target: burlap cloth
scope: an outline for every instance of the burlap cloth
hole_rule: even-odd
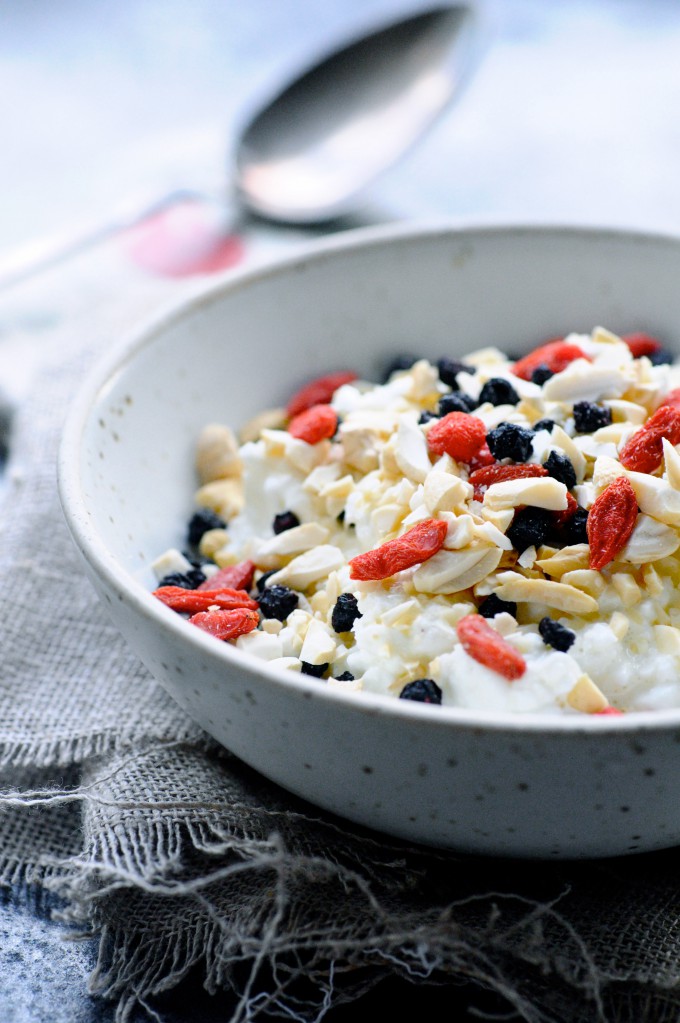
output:
[[[190,970],[201,973],[207,990],[233,993],[232,1021],[278,1016],[302,1021],[320,1019],[328,1008],[396,972],[416,982],[475,983],[504,997],[513,1018],[554,1023],[617,1021],[660,1023],[680,1020],[680,857],[675,851],[600,863],[534,865],[465,857],[408,847],[333,819],[267,783],[201,732],[142,668],[110,623],[86,579],[62,520],[55,484],[55,456],[65,409],[86,368],[128,325],[187,286],[151,281],[124,269],[121,259],[110,253],[16,293],[0,310],[0,381],[18,369],[11,459],[0,511],[2,638],[0,673],[0,880],[3,885],[47,886],[63,898],[63,916],[71,927],[100,935],[100,956],[90,991],[115,1001],[120,1022],[155,995],[174,987]]]

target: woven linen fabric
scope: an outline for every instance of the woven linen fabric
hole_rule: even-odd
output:
[[[233,994],[233,1022],[261,1018],[321,1019],[330,1006],[356,996],[387,975],[398,973],[415,982],[476,983],[481,991],[495,991],[528,1023],[574,1023],[616,1021],[663,1023],[680,1018],[680,858],[675,851],[599,863],[531,865],[414,848],[332,818],[267,782],[203,734],[146,672],[105,617],[63,523],[56,490],[55,457],[64,412],[86,369],[129,323],[164,299],[169,289],[125,278],[125,300],[100,268],[90,278],[64,277],[55,315],[43,317],[39,337],[20,309],[5,319],[5,336],[29,333],[37,366],[15,417],[8,480],[0,509],[0,561],[3,637],[0,670],[0,883],[47,887],[63,898],[63,916],[73,927],[100,935],[100,956],[90,990],[115,1002],[119,1023],[191,972],[200,971],[207,989]]]

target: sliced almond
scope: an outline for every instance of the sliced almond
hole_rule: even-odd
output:
[[[474,521],[471,515],[468,514],[456,515],[450,512],[441,512],[438,517],[442,520],[447,522],[448,527],[446,536],[443,547],[452,550],[462,549],[470,546],[474,538]]]
[[[585,569],[577,569],[567,572],[562,576],[560,581],[565,585],[569,585],[584,591],[597,599],[605,589],[606,583],[600,572],[583,568]]]
[[[474,585],[482,580],[498,566],[502,551],[496,547],[478,547],[457,551],[441,550],[417,568],[412,578],[413,587],[419,592],[432,593],[455,593]]]
[[[513,550],[513,545],[509,538],[490,521],[486,521],[481,524],[479,521],[474,524],[474,534],[477,539],[483,542],[492,544],[504,550]]]
[[[622,423],[636,426],[640,426],[644,424],[648,417],[648,412],[645,407],[634,402],[621,399],[611,399],[604,402],[604,405],[610,408],[612,413],[612,419],[614,424]]]
[[[321,494],[327,486],[332,485],[340,476],[342,470],[340,464],[336,462],[330,462],[332,463],[320,465],[312,470],[302,484],[303,489],[308,493],[317,494]]]
[[[394,503],[387,503],[374,509],[371,515],[371,524],[375,532],[378,536],[382,537],[395,530],[402,520],[405,514],[405,510],[404,506]]]
[[[262,543],[256,551],[256,555],[253,559],[259,568],[272,568],[279,565],[281,558],[299,554],[326,542],[329,536],[329,532],[327,528],[315,522],[309,522],[286,530]]]
[[[589,564],[589,546],[585,544],[578,544],[565,547],[546,557],[542,557],[535,562],[536,566],[546,574],[559,580],[565,573],[582,569],[587,569]]]
[[[269,578],[268,585],[285,585],[293,589],[304,590],[313,583],[327,576],[330,572],[335,571],[342,567],[345,562],[344,555],[338,547],[328,544],[323,544],[313,549],[305,552],[294,558],[283,568]]]
[[[354,426],[349,422],[345,421],[340,428],[340,435],[342,442],[345,463],[351,467],[365,473],[375,470],[379,465],[379,452],[382,442],[377,433],[371,429]]]
[[[408,416],[402,416],[399,421],[395,451],[395,457],[401,471],[406,477],[414,482],[423,483],[432,467],[430,460],[426,438],[415,418]]]
[[[618,556],[621,561],[634,564],[643,564],[656,561],[673,554],[680,546],[680,536],[676,529],[656,520],[645,514],[639,514],[632,535],[623,550]]]
[[[680,454],[676,448],[664,437],[662,442],[664,455],[665,474],[667,482],[676,490],[680,490]]]
[[[496,510],[501,510],[518,507],[520,505],[528,505],[549,510],[565,510],[567,506],[567,489],[565,484],[549,476],[501,481],[489,486],[484,496],[484,506]]]
[[[633,472],[625,472],[633,488],[641,511],[670,526],[680,529],[680,491],[674,489],[667,481],[645,473]]]
[[[549,580],[527,578],[509,570],[498,574],[499,584],[496,589],[496,593],[501,599],[513,602],[528,602],[544,604],[548,607],[571,614],[586,615],[598,610],[597,601],[591,596],[572,586]]]
[[[586,465],[585,457],[574,443],[573,439],[558,425],[555,425],[551,433],[551,444],[563,452],[570,458],[577,478],[577,482],[581,483],[585,477]]]
[[[550,378],[543,386],[544,399],[551,401],[573,402],[584,400],[595,402],[608,398],[621,398],[635,381],[633,375],[620,367],[607,366],[590,363],[584,359],[576,359],[568,365],[566,369]]]

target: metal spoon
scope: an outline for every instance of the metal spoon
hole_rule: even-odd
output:
[[[236,139],[232,175],[237,208],[281,223],[310,224],[328,220],[346,212],[379,176],[392,166],[416,143],[448,105],[474,64],[479,36],[476,12],[465,4],[432,6],[371,32],[334,51],[302,73],[249,119]],[[136,208],[119,210],[109,221],[69,237],[33,242],[0,263],[0,289],[6,288],[143,221],[166,208],[188,199],[224,203],[225,195],[211,196],[185,187]]]

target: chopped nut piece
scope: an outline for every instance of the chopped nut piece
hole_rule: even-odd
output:
[[[611,583],[618,595],[624,607],[629,608],[636,606],[639,602],[641,598],[641,591],[634,578],[627,573],[617,572],[612,576]]]
[[[643,571],[643,579],[645,587],[651,596],[660,596],[663,592],[663,584],[661,579],[652,565],[646,565]]]
[[[257,550],[253,559],[259,568],[272,568],[278,565],[282,557],[294,555],[307,551],[325,542],[329,536],[329,532],[327,528],[315,522],[309,522],[286,530],[262,543]]]
[[[338,547],[328,544],[323,544],[296,557],[283,568],[270,577],[267,586],[284,585],[296,590],[304,590],[314,582],[326,576],[330,572],[338,569],[344,565],[345,561],[344,555]]]
[[[680,536],[675,529],[644,514],[639,514],[633,532],[628,542],[619,555],[619,560],[629,563],[642,564],[657,561],[674,553],[680,545]]]
[[[283,428],[287,419],[286,410],[283,408],[274,408],[265,411],[248,420],[239,431],[239,439],[242,444],[258,440],[263,429],[279,430]]]
[[[458,505],[472,497],[472,490],[471,486],[458,477],[450,473],[441,471],[435,467],[428,472],[424,481],[424,501],[431,515],[435,515],[441,511],[451,511]]]
[[[232,430],[227,426],[219,424],[208,424],[201,432],[197,440],[195,462],[199,480],[203,484],[216,480],[232,477],[239,477],[242,473],[242,465],[238,450],[238,441]]]
[[[542,557],[534,564],[546,574],[559,580],[565,573],[588,568],[589,560],[589,546],[585,544],[577,544],[563,548],[546,557]]]
[[[300,653],[300,660],[316,666],[331,662],[335,655],[336,643],[325,624],[314,617],[309,623]]]
[[[229,531],[219,528],[206,531],[201,538],[198,549],[200,554],[204,557],[212,559],[216,551],[230,543]]]
[[[602,692],[588,675],[584,673],[577,681],[566,697],[567,703],[576,710],[592,714],[602,710],[609,706],[609,702]]]
[[[395,451],[395,457],[400,469],[407,478],[418,483],[423,483],[430,472],[432,467],[429,456],[427,442],[424,434],[415,420],[403,415],[399,421],[397,432],[397,439]]]
[[[500,510],[517,507],[521,505],[528,505],[549,510],[561,511],[567,508],[567,489],[564,484],[551,477],[547,476],[515,479],[493,484],[489,486],[484,496],[484,505],[494,510]]]
[[[663,438],[662,443],[663,447],[665,471],[665,475],[668,482],[675,490],[680,490],[680,454],[667,438]]]
[[[669,654],[677,657],[680,656],[680,629],[667,625],[654,625],[653,630],[656,650],[664,654]]]
[[[617,611],[612,614],[609,623],[609,625],[616,638],[620,640],[624,638],[628,631],[630,626],[630,619],[625,615]]]
[[[215,480],[205,484],[195,493],[195,501],[198,507],[206,507],[217,513],[222,519],[227,521],[240,513],[244,505],[244,496],[242,479],[230,478]]]
[[[568,572],[561,576],[561,582],[566,585],[570,585],[582,590],[594,597],[598,598],[605,589],[606,583],[600,572],[588,569],[577,569]]]

